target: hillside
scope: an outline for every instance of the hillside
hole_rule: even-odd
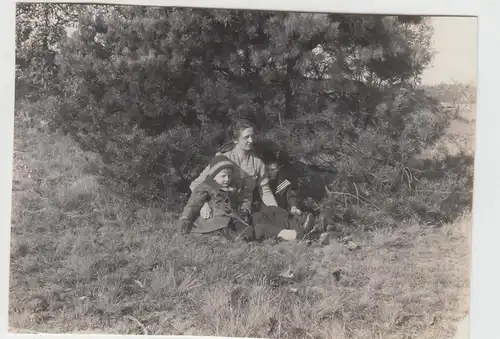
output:
[[[399,229],[368,232],[345,243],[335,238],[324,244],[312,243],[247,244],[231,243],[213,237],[179,236],[173,226],[172,215],[159,206],[144,206],[108,189],[104,179],[93,174],[101,162],[94,153],[83,152],[68,138],[44,132],[43,127],[27,129],[18,120],[15,131],[14,180],[12,224],[9,324],[12,331],[109,333],[118,334],[182,334],[290,338],[451,338],[457,322],[467,311],[470,250],[468,240],[472,216],[467,212],[455,222],[439,227],[411,223],[400,225]],[[460,119],[450,126],[448,136],[457,134],[469,141],[467,148],[471,153],[474,134],[472,111],[463,112],[468,121]],[[287,277],[279,277],[284,272],[289,273]]]

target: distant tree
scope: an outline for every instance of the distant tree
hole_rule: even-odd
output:
[[[18,93],[22,92],[33,95],[42,92],[46,92],[54,80],[57,69],[54,60],[56,54],[59,49],[61,41],[66,35],[65,27],[69,27],[78,20],[78,13],[77,9],[74,5],[58,4],[26,3],[16,4],[16,73],[17,77]]]

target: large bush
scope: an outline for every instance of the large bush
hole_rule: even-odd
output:
[[[82,7],[78,8],[77,32],[70,38],[64,39],[56,56],[58,93],[55,100],[57,108],[48,117],[50,126],[72,136],[84,149],[102,154],[107,178],[128,185],[131,192],[141,199],[164,200],[172,206],[179,201],[178,194],[189,194],[188,185],[228,137],[226,132],[232,121],[240,117],[253,118],[264,136],[289,153],[297,169],[307,176],[302,182],[303,193],[313,197],[328,221],[338,220],[339,211],[344,211],[342,220],[352,223],[346,216],[354,197],[357,204],[376,207],[381,197],[394,197],[396,192],[408,196],[414,174],[407,163],[441,136],[449,118],[436,101],[417,88],[422,72],[433,58],[429,43],[432,30],[428,23],[420,17],[363,16],[348,15],[116,6]],[[337,192],[324,201],[326,190]]]

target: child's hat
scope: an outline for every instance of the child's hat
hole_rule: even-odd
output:
[[[222,154],[218,154],[211,159],[210,165],[209,176],[214,177],[223,169],[230,168],[234,170],[235,166],[236,166],[235,163]]]

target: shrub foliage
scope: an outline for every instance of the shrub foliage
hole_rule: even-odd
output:
[[[309,206],[319,209],[327,223],[373,226],[382,220],[394,222],[421,214],[432,215],[438,221],[453,216],[469,203],[470,197],[465,196],[444,212],[438,210],[448,196],[434,197],[433,192],[438,182],[454,192],[464,187],[458,167],[443,169],[451,174],[444,179],[429,176],[416,157],[440,138],[451,117],[435,99],[419,88],[421,74],[432,60],[433,52],[430,47],[431,27],[425,19],[418,17],[325,14],[126,6],[86,6],[18,4],[18,79],[32,85],[41,78],[46,86],[44,91],[27,91],[44,95],[40,98],[26,95],[17,99],[44,104],[39,114],[50,127],[72,137],[84,150],[99,153],[104,164],[99,170],[112,186],[117,183],[140,200],[163,201],[172,209],[179,201],[178,196],[189,194],[188,185],[228,139],[228,129],[233,121],[241,117],[252,119],[258,126],[261,137],[287,153],[301,177],[302,195],[310,198]],[[24,52],[37,41],[31,34],[19,34],[20,30],[33,32],[44,25],[40,17],[52,11],[56,11],[61,21],[52,21],[53,29],[38,30],[48,37],[40,53],[29,56]],[[49,49],[54,57],[50,66],[36,61]],[[77,29],[69,38],[62,28],[71,24]]]

